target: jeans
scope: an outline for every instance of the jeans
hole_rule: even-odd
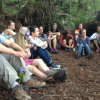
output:
[[[89,57],[91,53],[91,52],[90,48],[88,44],[85,44],[85,48],[88,55]],[[83,44],[80,44],[78,47],[78,53],[80,56],[83,48]]]
[[[52,62],[52,61],[46,49],[42,49],[41,47],[37,47],[37,48],[36,52],[33,48],[30,48],[31,55],[29,59],[34,59],[38,57],[38,56],[48,64]]]

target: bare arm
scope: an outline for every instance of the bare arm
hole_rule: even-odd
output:
[[[51,38],[51,40],[57,37],[55,36],[57,35],[53,35]]]
[[[13,42],[6,39],[3,44],[6,46],[10,47],[18,51],[24,50],[19,46],[19,45]]]
[[[13,36],[16,34],[15,32],[9,29],[5,31],[8,31],[4,33],[7,33]]]
[[[75,31],[75,35],[79,35],[79,32],[77,31]]]

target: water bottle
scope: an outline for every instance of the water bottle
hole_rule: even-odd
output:
[[[75,48],[73,48],[73,52],[75,52]]]
[[[82,55],[85,55],[85,50],[83,46],[83,50]]]
[[[18,73],[18,77],[20,78],[20,82],[18,83],[23,83],[24,76],[25,72],[22,68],[19,68]]]

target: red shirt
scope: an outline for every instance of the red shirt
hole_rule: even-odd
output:
[[[69,35],[66,39],[66,42],[68,42],[70,37],[72,38],[72,44],[74,47],[74,42],[73,37],[70,33]],[[64,37],[65,36],[61,35],[60,42],[61,45],[67,45],[63,43],[63,39]]]
[[[78,33],[80,29],[79,28],[74,31],[78,31]],[[87,30],[83,28],[81,28],[84,30]]]

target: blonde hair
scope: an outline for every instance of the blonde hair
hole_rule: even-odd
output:
[[[21,48],[25,49],[27,42],[24,37],[24,35],[20,32],[19,32],[13,37],[15,37],[15,41]]]

